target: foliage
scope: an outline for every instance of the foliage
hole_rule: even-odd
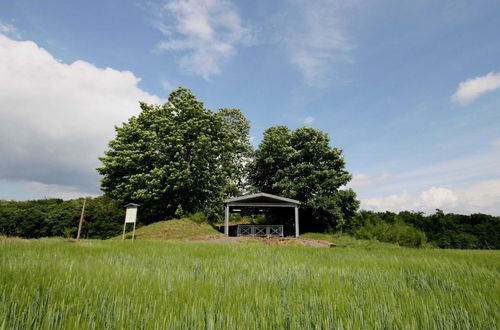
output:
[[[155,221],[177,216],[204,211],[211,219],[220,217],[223,198],[241,192],[242,186],[241,177],[244,173],[244,164],[251,152],[248,134],[250,124],[238,109],[222,109],[217,112],[213,112],[205,108],[192,92],[184,88],[179,88],[170,94],[167,102],[161,106],[140,103],[142,111],[137,117],[133,117],[121,127],[116,127],[116,138],[109,143],[109,149],[101,159],[103,166],[97,169],[103,177],[101,189],[121,203],[135,202],[142,205],[148,221]]]
[[[266,245],[151,242],[85,241],[78,244],[45,239],[28,241],[14,240],[0,240],[0,326],[9,329],[283,329],[496,329],[500,323],[499,303],[500,299],[500,260],[499,251],[471,251],[393,248],[310,248]]]
[[[366,238],[370,236],[376,236],[378,240],[393,242],[395,238],[390,238],[386,235],[390,233],[397,237],[398,233],[404,232],[413,237],[418,237],[417,232],[424,233],[428,241],[432,244],[441,248],[488,249],[500,249],[500,217],[481,214],[462,215],[450,213],[446,215],[442,210],[437,210],[435,214],[427,216],[420,212],[403,211],[398,214],[390,212],[382,212],[360,211],[344,229],[348,232],[357,236]],[[412,229],[408,228],[410,225]]]
[[[198,213],[190,214],[188,218],[197,223],[203,223],[208,222],[208,217],[202,212],[196,212]]]
[[[66,237],[75,237],[82,207],[82,199],[65,201],[58,199],[43,199],[45,200],[21,201],[0,201],[0,234],[11,236],[16,236],[28,238],[34,238],[55,236]],[[124,217],[124,211],[116,201],[104,196],[94,198],[87,198],[87,202],[82,233],[82,237],[93,238],[106,238],[114,236],[120,232]]]
[[[410,225],[400,222],[390,224],[386,222],[381,222],[373,223],[369,222],[355,231],[355,237],[360,239],[377,240],[384,242],[395,243],[402,246],[413,247],[422,247],[426,242],[426,234]]]
[[[309,127],[301,127],[292,132],[285,126],[270,127],[264,134],[264,138],[255,152],[255,158],[250,165],[250,181],[256,190],[292,198],[301,201],[301,229],[307,231],[319,231],[340,228],[353,217],[359,205],[354,192],[350,189],[343,190],[339,189],[350,181],[351,176],[345,168],[345,163],[341,155],[341,150],[330,146],[327,134],[317,129]]]

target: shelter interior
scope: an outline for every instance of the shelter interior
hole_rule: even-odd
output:
[[[298,211],[299,201],[265,193],[259,193],[228,199],[225,202],[225,214],[224,233],[229,236],[247,235],[250,236],[299,236],[299,226]]]

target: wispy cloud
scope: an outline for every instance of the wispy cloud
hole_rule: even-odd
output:
[[[350,53],[354,46],[343,27],[342,16],[350,6],[351,1],[325,1],[302,2],[304,3],[291,2],[297,6],[297,15],[286,16],[290,27],[293,26],[286,33],[285,41],[289,51],[290,61],[301,73],[309,85],[318,86],[323,86],[331,79],[331,75],[334,74],[336,66],[340,63],[350,63],[354,61]]]
[[[457,103],[463,106],[469,104],[483,94],[487,92],[495,90],[500,88],[500,72],[498,73],[491,72],[483,76],[472,78],[460,83],[456,91],[452,96],[452,101]]]
[[[392,173],[383,180],[377,180],[385,175],[375,176],[355,175],[353,181],[348,185],[356,188],[360,195],[367,197],[376,196],[383,196],[406,190],[414,192],[419,190],[422,191],[431,187],[454,187],[463,186],[472,182],[477,182],[486,179],[500,178],[500,154],[495,145],[490,145],[473,153],[465,155],[457,158],[439,162],[432,163],[415,169]]]
[[[353,175],[353,179],[351,181],[348,185],[350,187],[354,188],[373,185],[375,184],[379,184],[383,182],[384,182],[392,177],[389,173],[383,173],[379,175],[377,175],[357,174]]]
[[[489,213],[500,215],[500,155],[496,138],[486,146],[473,154],[468,154],[455,159],[433,163],[416,169],[388,174],[374,175],[356,174],[349,186],[355,189],[362,202],[362,208],[379,211],[391,210],[392,211],[411,210],[431,212],[436,208],[441,208],[449,212],[459,212],[463,213],[478,212]]]
[[[28,186],[34,193],[42,198],[59,198],[68,200],[69,199],[73,199],[85,196],[86,197],[97,197],[99,194],[79,190],[77,187],[71,186],[51,184],[46,184],[38,182],[28,182]]]
[[[169,93],[176,88],[175,87],[170,81],[169,81],[165,79],[162,79],[160,82],[161,86],[163,90]]]
[[[214,75],[220,74],[222,64],[236,54],[236,46],[250,42],[251,37],[250,29],[245,26],[234,5],[229,0],[174,0],[163,3],[154,24],[163,34],[167,38],[156,46],[158,50],[180,53],[179,64],[184,71],[200,76],[207,80]]]
[[[311,116],[307,116],[309,117],[304,118],[303,123],[307,125],[312,124],[315,120],[315,118]]]
[[[2,33],[4,34],[18,39],[21,38],[21,35],[17,28],[10,24],[0,21],[0,33]]]
[[[499,147],[500,145],[500,137],[498,138],[497,138],[491,141],[490,144],[492,146],[494,146]]]

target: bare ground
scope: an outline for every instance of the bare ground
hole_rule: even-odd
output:
[[[230,237],[219,235],[210,235],[208,236],[182,240],[183,241],[195,242],[200,243],[214,243],[218,244],[241,243],[251,243],[251,242],[264,244],[271,245],[308,246],[317,247],[333,247],[338,245],[326,241],[307,239],[302,238],[282,237]]]

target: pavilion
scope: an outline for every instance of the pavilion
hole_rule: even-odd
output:
[[[299,216],[298,209],[300,202],[296,200],[270,194],[261,192],[259,193],[253,194],[227,199],[224,201],[225,209],[224,234],[229,236],[229,216],[231,211],[236,208],[245,207],[273,208],[276,207],[294,208],[295,222],[295,237],[299,237]],[[250,225],[245,229],[253,230],[252,233],[255,234],[255,230],[260,231],[264,234],[259,236],[268,236],[276,233],[271,226],[262,226]],[[277,234],[283,237],[283,226],[281,226],[281,232]],[[266,229],[266,232],[262,231]]]

